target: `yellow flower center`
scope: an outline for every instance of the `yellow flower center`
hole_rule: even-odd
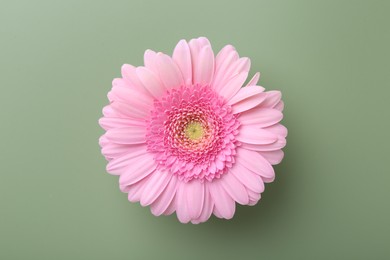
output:
[[[201,123],[194,121],[195,122],[190,122],[185,128],[185,135],[188,139],[193,140],[197,140],[203,137],[204,133],[204,129]]]

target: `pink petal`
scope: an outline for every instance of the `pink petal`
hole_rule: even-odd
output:
[[[127,185],[129,186],[124,185],[120,186],[121,191],[123,192],[127,192],[128,194],[128,200],[131,202],[136,202],[140,201],[144,188],[148,182],[149,176],[146,177],[140,181],[132,185]]]
[[[145,51],[144,56],[144,63],[145,67],[154,72],[155,73],[159,72],[158,71],[158,65],[156,63],[156,56],[157,56],[156,52],[153,51],[149,49]]]
[[[138,76],[144,87],[149,91],[152,96],[158,99],[164,94],[166,90],[164,86],[163,85],[152,71],[144,67],[138,67],[136,70]]]
[[[172,173],[156,170],[150,177],[148,183],[145,187],[145,188],[141,197],[140,204],[143,206],[147,206],[153,203],[160,195],[164,190],[170,181],[172,177]]]
[[[215,207],[221,216],[223,218],[227,219],[231,219],[233,216],[235,212],[235,203],[233,199],[229,196],[220,184],[219,182],[215,181],[214,181],[210,183],[209,188],[210,193],[213,200],[215,204]]]
[[[218,93],[223,86],[223,81],[226,76],[226,70],[227,72],[232,64],[234,64],[236,60],[237,61],[239,57],[238,54],[233,46],[229,45],[227,45],[219,52],[216,58],[215,73],[215,74],[212,86]],[[229,75],[229,77],[233,76],[234,75]]]
[[[213,78],[214,72],[214,55],[212,50],[210,46],[204,46],[200,51],[199,56],[197,60],[197,64],[194,64],[194,76],[193,80],[194,84],[209,85],[211,82]]]
[[[224,174],[219,180],[213,180],[216,181],[220,181],[220,182],[222,186],[229,195],[237,202],[243,205],[245,205],[249,202],[249,198],[245,188],[243,184],[232,174],[228,172],[228,173]],[[243,175],[246,172],[242,172]]]
[[[190,40],[189,45],[190,50],[191,54],[192,66],[192,71],[193,75],[192,82],[194,84],[209,84],[210,72],[212,77],[214,70],[209,68],[211,67],[214,68],[214,56],[212,52],[211,46],[208,40],[204,36],[199,38]]]
[[[256,108],[251,109],[244,112],[239,116],[239,121],[243,124],[248,125],[252,125],[256,127],[261,128],[267,127],[275,124],[281,121],[283,117],[283,114],[279,111],[275,109],[264,108],[260,107],[256,107]]]
[[[115,128],[107,130],[106,135],[106,137],[110,140],[115,143],[122,144],[136,144],[145,143],[146,139],[145,141],[146,130],[144,127],[134,126],[128,126],[130,127],[120,128]]]
[[[257,175],[250,170],[246,168],[242,165],[240,160],[240,162],[235,163],[232,168],[229,169],[229,173],[233,175],[248,189],[252,190],[252,191],[260,193],[264,191],[264,184],[260,176]]]
[[[144,119],[148,118],[150,114],[150,110],[149,110],[139,102],[135,102],[131,104],[119,101],[115,101],[111,103],[111,105],[112,109],[121,117],[125,117],[137,119]]]
[[[253,108],[265,101],[266,95],[265,93],[261,93],[247,98],[241,101],[236,103],[232,106],[232,110],[233,114],[236,114],[244,112]]]
[[[110,101],[117,101],[115,100],[124,101],[132,105],[134,101],[136,101],[146,108],[144,109],[150,109],[153,105],[153,99],[150,94],[146,94],[135,89],[128,88],[116,85],[114,85],[111,91],[113,99],[111,100],[110,98]]]
[[[281,99],[281,92],[279,91],[269,91],[268,90],[266,99],[260,106],[264,108],[272,108],[278,104],[278,103]]]
[[[177,179],[176,175],[173,175],[170,181],[165,189],[162,193],[151,205],[151,211],[155,216],[159,216],[165,212],[171,203],[173,199],[177,189],[177,183],[178,179]]]
[[[102,148],[102,154],[109,157],[116,158],[121,156],[129,152],[130,151],[135,150],[144,149],[141,147],[144,147],[146,151],[146,144],[134,145],[126,145],[111,143],[111,142],[103,147]]]
[[[190,49],[186,41],[185,40],[181,40],[176,46],[173,53],[173,59],[176,63],[180,69],[184,79],[186,85],[191,85],[192,83],[192,69],[191,54]]]
[[[121,70],[123,79],[129,83],[131,88],[132,88],[142,93],[150,96],[150,94],[144,87],[142,83],[137,75],[136,71],[136,67],[133,66],[128,64],[124,64]]]
[[[260,74],[258,71],[248,83],[247,86],[253,86],[257,85],[258,82],[260,78]]]
[[[204,205],[201,213],[199,217],[200,218],[194,219],[191,222],[194,224],[196,224],[207,221],[210,217],[213,211],[214,205],[214,203],[211,197],[209,190],[209,184],[207,181],[205,184],[205,188]]]
[[[224,80],[222,81],[226,83],[231,77],[243,72],[245,72],[249,73],[250,68],[251,64],[250,59],[246,57],[242,57],[244,58],[240,58],[233,63],[225,73]]]
[[[162,82],[165,86],[165,88],[169,90],[173,88],[177,88],[185,84],[180,70],[176,64],[172,59],[172,58],[167,55],[162,53],[158,53],[157,56],[156,61],[158,68],[158,74]]]
[[[105,135],[106,134],[102,135],[99,139],[99,144],[102,148],[103,147],[107,145],[111,143],[110,142]]]
[[[217,218],[222,218],[220,219],[224,218],[222,215],[215,206],[214,204],[213,213]]]
[[[237,140],[244,143],[253,144],[257,144],[261,145],[270,144],[276,142],[278,139],[277,135],[265,130],[256,128],[252,126],[245,125],[241,125],[239,129],[239,133],[236,137]]]
[[[257,203],[261,198],[261,194],[259,193],[254,192],[250,190],[248,190],[249,200],[250,200],[248,205],[251,206],[253,206],[257,204]]]
[[[211,45],[207,38],[203,37],[200,37],[196,39],[191,39],[189,42],[190,52],[191,50],[191,55],[195,54],[199,54],[202,48],[208,46],[212,47],[211,46]]]
[[[118,113],[117,113],[112,109],[111,105],[108,105],[104,107],[102,111],[103,115],[106,117],[117,117],[119,116]]]
[[[205,37],[200,37],[197,39],[199,43],[200,48],[201,47],[202,48],[206,46],[210,46],[211,48],[211,44],[209,40]]]
[[[239,74],[230,79],[220,90],[220,95],[224,97],[225,97],[226,100],[229,100],[231,98],[239,91],[246,79],[248,74],[247,72],[243,72]]]
[[[203,207],[204,201],[204,196],[205,192],[204,189],[204,185],[205,184],[200,181],[195,179],[187,183],[185,188],[186,190],[186,195],[187,199],[186,201],[189,212],[191,219],[196,219],[201,215]]]
[[[282,100],[278,102],[274,107],[274,109],[281,111],[283,111],[284,107],[284,103]]]
[[[229,81],[237,75],[241,73],[249,73],[250,66],[250,62],[249,58],[244,57],[237,60],[232,63],[227,69],[228,70],[223,71],[223,76],[219,79],[218,80],[218,86],[217,84],[215,85],[215,89],[220,91]],[[245,78],[244,82],[247,79]]]
[[[186,186],[188,184],[183,181],[182,180],[179,184],[177,193],[176,194],[176,213],[178,218],[181,223],[188,223],[191,219],[190,213],[187,202],[187,196],[186,191],[187,193]]]
[[[235,75],[242,72],[249,72],[251,66],[251,62],[249,58],[247,57],[243,57],[238,60],[238,61],[234,62],[236,63],[236,67],[234,69],[231,74],[234,75]]]
[[[112,86],[115,86],[128,89],[132,90],[132,86],[130,82],[125,80],[126,79],[120,78],[114,78],[112,81]]]
[[[249,150],[258,151],[274,151],[282,149],[286,144],[286,139],[282,137],[280,137],[275,143],[263,145],[258,145],[243,143],[242,142],[241,147]]]
[[[266,93],[262,93],[264,89],[258,86],[246,86],[248,87],[244,87],[239,90],[236,95],[233,96],[228,102],[229,105],[234,105],[234,104],[242,101],[253,96],[257,95],[261,93],[262,94],[261,97],[263,97],[263,101],[266,97]]]
[[[287,136],[288,132],[287,128],[284,126],[280,124],[275,124],[275,125],[268,127],[264,128],[264,130],[266,130],[276,134],[284,138]]]
[[[226,45],[220,50],[216,57],[216,69],[219,71],[223,65],[225,63],[229,63],[229,64],[233,62],[239,58],[238,54],[235,49],[234,46],[230,45]],[[232,56],[232,52],[234,57],[231,62],[227,62],[227,60],[228,56]],[[226,69],[226,67],[228,66],[224,65]]]
[[[134,145],[130,146],[130,145],[126,146],[127,150],[124,154],[112,160],[108,163],[106,168],[108,172],[115,175],[119,175],[123,173],[129,165],[133,163],[138,160],[138,157],[147,153],[146,145],[142,144],[143,145]]]
[[[102,148],[102,149],[112,143],[106,138],[105,134],[103,135],[99,138],[99,144]],[[111,159],[114,157],[107,155],[105,155],[102,151],[102,153],[107,161],[113,160]]]
[[[273,168],[268,161],[257,152],[244,149],[245,148],[237,148],[236,153],[236,162],[238,162],[248,169],[264,178],[274,178],[275,174]]]
[[[277,150],[273,151],[263,151],[259,152],[270,164],[274,165],[279,164],[282,160],[284,156],[284,152],[281,150]]]
[[[122,101],[123,103],[123,99],[120,96],[116,94],[111,90],[111,92],[110,90],[107,94],[107,97],[110,102],[110,103],[114,101]],[[124,87],[123,89],[125,89]]]
[[[167,208],[163,213],[163,215],[167,216],[170,215],[175,212],[176,208],[176,197],[175,195],[171,202]]]
[[[124,173],[120,175],[119,181],[120,185],[124,186],[127,185],[131,185],[141,180],[150,174],[156,169],[157,165],[154,160],[151,154],[145,154],[143,155],[142,155],[137,158],[139,160],[134,160],[128,167]]]
[[[200,41],[199,43],[198,39],[191,39],[188,44],[190,49],[192,65],[192,83],[195,84],[196,82],[195,75],[195,71],[197,70],[196,66],[198,66],[199,62],[198,63],[201,49]]]
[[[115,118],[107,117],[103,117],[99,119],[99,123],[101,127],[105,130],[107,130],[113,128],[121,128],[129,126],[142,126],[146,127],[145,125],[145,121],[143,120],[139,120],[128,118]]]

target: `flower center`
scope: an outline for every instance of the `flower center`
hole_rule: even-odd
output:
[[[184,131],[187,138],[194,141],[199,139],[203,137],[204,135],[204,129],[201,123],[196,121],[192,121],[194,122],[191,122],[186,126]]]
[[[211,181],[215,178],[220,178],[235,162],[236,146],[240,143],[234,138],[238,133],[239,122],[233,113],[231,108],[222,97],[217,94],[210,86],[192,85],[170,90],[162,97],[154,102],[154,107],[151,112],[151,116],[147,123],[147,132],[146,136],[148,151],[153,153],[159,168],[166,170],[178,176],[180,180],[189,181],[195,179]]]

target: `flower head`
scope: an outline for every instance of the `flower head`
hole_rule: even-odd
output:
[[[259,72],[243,87],[250,68],[250,59],[239,57],[233,46],[227,44],[215,58],[210,43],[206,38],[202,37],[187,42],[182,39],[177,45],[172,56],[147,50],[144,57],[145,67],[122,66],[122,78],[114,79],[112,89],[108,95],[110,104],[103,109],[103,116],[98,123],[107,131],[100,139],[103,154],[108,161],[107,172],[119,176],[120,189],[128,194],[128,199],[132,202],[140,202],[142,206],[150,206],[153,215],[169,215],[176,211],[178,219],[182,222],[200,223],[206,221],[213,214],[220,218],[230,219],[234,216],[236,202],[245,205],[253,205],[257,203],[264,189],[264,182],[273,182],[275,175],[272,165],[280,162],[283,157],[282,149],[286,143],[287,129],[279,123],[282,118],[283,103],[279,91],[265,92],[263,87],[257,86]]]

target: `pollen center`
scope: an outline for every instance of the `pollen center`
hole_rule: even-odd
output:
[[[185,128],[185,135],[188,139],[193,140],[197,140],[203,137],[204,135],[204,129],[201,123],[196,121],[194,121],[187,124],[187,126]]]

